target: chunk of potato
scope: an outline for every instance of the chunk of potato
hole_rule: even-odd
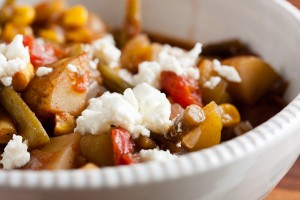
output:
[[[71,169],[75,167],[75,160],[80,151],[79,145],[81,136],[79,133],[73,133],[67,135],[51,138],[50,143],[40,149],[33,150],[30,154],[31,154],[31,158],[28,164],[23,167],[24,169],[39,170],[50,170],[67,169]]]
[[[280,79],[279,75],[276,72],[271,66],[261,59],[257,57],[253,56],[240,56],[238,57],[230,58],[223,61],[223,64],[235,67],[239,74],[242,80],[242,83],[234,83],[230,82],[228,86],[228,90],[232,97],[236,100],[248,105],[252,105],[268,91]]]
[[[198,138],[199,139],[195,142],[193,137],[189,137],[185,135],[182,140],[182,144],[190,151],[194,151],[213,146],[220,143],[221,139],[222,122],[221,113],[218,106],[215,102],[211,102],[203,108],[203,110],[205,114],[205,119],[197,128],[190,132],[194,137]]]
[[[99,166],[110,166],[114,165],[114,159],[112,143],[111,135],[108,133],[103,133],[105,134],[91,135],[86,135],[82,137],[80,143],[80,147],[82,155],[86,158],[88,162],[91,162],[96,164]]]
[[[34,112],[42,119],[47,118],[56,114],[57,113],[68,113],[76,117],[82,112],[86,105],[86,101],[87,89],[89,81],[88,59],[86,55],[80,55],[80,56],[64,59],[49,65],[48,67],[53,68],[52,72],[45,76],[39,77],[34,77],[25,91],[23,95],[25,101]],[[68,65],[72,65],[77,68],[77,72],[73,72],[68,69]]]

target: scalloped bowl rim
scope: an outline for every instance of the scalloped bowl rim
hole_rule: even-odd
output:
[[[25,171],[20,170],[6,171],[0,171],[0,187],[24,188],[47,189],[72,189],[103,188],[114,188],[161,182],[190,176],[200,173],[204,173],[210,170],[220,168],[225,165],[229,164],[238,160],[247,155],[251,155],[254,152],[259,150],[272,143],[272,141],[279,139],[284,136],[283,130],[291,123],[296,120],[300,112],[300,93],[285,108],[270,119],[261,125],[243,135],[229,141],[220,144],[213,147],[184,155],[178,159],[173,161],[159,162],[151,162],[131,165],[129,166],[107,167],[94,170],[69,170],[47,171],[33,171],[29,170]],[[292,15],[300,27],[300,12],[293,6],[289,2],[281,0],[272,0],[272,2],[278,4],[287,12]]]

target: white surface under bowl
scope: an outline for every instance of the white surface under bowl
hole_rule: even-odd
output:
[[[299,54],[300,40],[300,16],[299,11],[284,0],[161,0],[143,0],[143,16],[145,29],[175,37],[200,41],[204,43],[231,38],[239,38],[250,44],[252,48],[275,67],[290,83],[286,98],[290,103],[285,109],[262,125],[242,136],[212,148],[182,156],[179,160],[162,163],[139,164],[131,166],[106,168],[92,171],[59,171],[53,172],[45,171],[41,172],[23,171],[0,172],[0,199],[20,199],[24,200],[47,199],[111,199],[150,200],[154,199],[191,200],[201,199],[216,200],[224,199],[229,200],[239,200],[243,199],[252,200],[262,199],[274,187],[290,168],[300,153],[300,97],[296,97],[300,90],[300,58]],[[105,21],[114,26],[121,25],[125,1],[116,0],[78,1],[72,1],[76,3],[80,2],[86,5],[92,10],[102,16]]]

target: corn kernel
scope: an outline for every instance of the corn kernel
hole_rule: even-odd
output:
[[[29,6],[17,6],[14,11],[14,15],[12,17],[11,21],[17,25],[22,26],[26,26],[31,24],[35,18],[36,13],[34,8]]]
[[[2,39],[7,42],[11,42],[16,35],[18,34],[29,35],[33,35],[33,31],[31,27],[27,26],[23,27],[24,26],[19,26],[13,23],[6,23],[3,29],[2,35]]]
[[[60,44],[64,43],[65,39],[64,34],[52,29],[43,29],[39,31],[39,36],[47,40],[54,41],[52,42],[62,43]]]
[[[69,134],[73,132],[76,125],[75,118],[75,117],[68,113],[59,113],[55,115],[55,123],[54,134],[55,136],[59,136]]]
[[[85,7],[79,5],[68,9],[65,13],[63,18],[63,22],[64,26],[69,27],[81,27],[85,25],[87,23],[88,19],[88,12]]]
[[[83,43],[87,43],[91,42],[92,38],[92,35],[90,30],[85,28],[80,28],[82,29],[71,30],[66,33],[66,40],[70,42]]]
[[[32,64],[30,63],[28,63],[25,69],[21,71],[16,73],[13,77],[13,81],[12,83],[13,87],[16,91],[20,92],[26,89],[29,83],[32,79],[34,76],[34,68]]]
[[[231,127],[235,126],[239,124],[241,119],[239,112],[235,106],[231,104],[220,104],[219,107],[221,111],[222,117],[222,122],[224,127]]]

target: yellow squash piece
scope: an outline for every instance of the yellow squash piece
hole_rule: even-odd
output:
[[[191,139],[189,139],[189,143],[186,142],[188,136],[183,137],[182,143],[188,150],[193,151],[199,150],[201,149],[210,147],[220,143],[221,137],[222,124],[221,113],[218,106],[215,102],[211,102],[203,108],[203,110],[205,114],[205,120],[196,128],[197,129],[190,132],[194,135],[198,137],[198,139],[195,143],[194,139],[191,143]],[[198,134],[194,132],[195,130],[196,132],[198,127]]]
[[[238,109],[233,105],[231,104],[220,104],[219,107],[221,112],[222,118],[222,122],[224,127],[233,127],[239,124],[241,119]]]

